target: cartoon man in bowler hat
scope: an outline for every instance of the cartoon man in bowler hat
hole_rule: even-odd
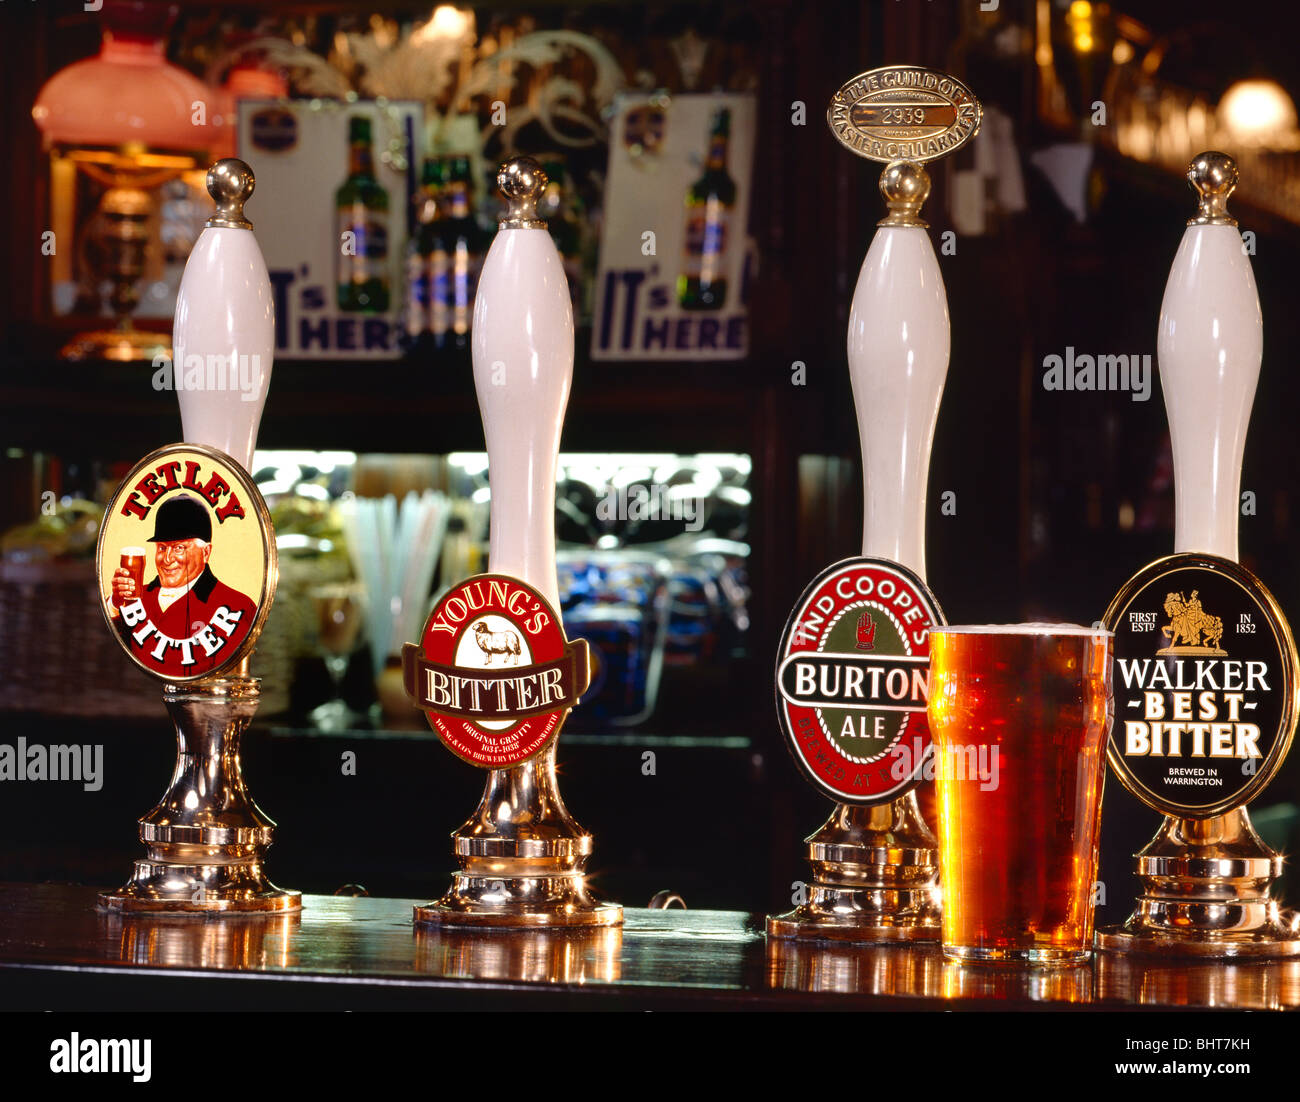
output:
[[[161,671],[191,675],[215,666],[244,639],[256,615],[255,601],[217,579],[208,564],[211,553],[212,524],[208,509],[197,499],[186,494],[169,498],[156,508],[154,535],[148,540],[155,545],[156,578],[139,590],[129,570],[120,566],[113,575],[109,610],[120,632],[135,636],[133,648],[154,658],[149,665]],[[123,613],[138,597],[152,630],[139,642],[139,615],[123,618]],[[213,622],[216,626],[206,639],[221,643],[215,653],[208,654],[208,647],[192,641],[197,633]],[[177,643],[159,642],[164,637]]]

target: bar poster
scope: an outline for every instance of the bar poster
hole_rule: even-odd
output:
[[[619,96],[612,122],[603,225],[596,284],[591,354],[593,360],[724,360],[744,358],[748,351],[747,278],[754,257],[747,233],[757,107],[751,95],[725,93],[669,96],[661,94]]]
[[[417,173],[416,136],[423,132],[423,110],[419,104],[390,102],[382,107],[369,101],[313,107],[310,101],[244,99],[240,102],[239,155],[256,171],[257,189],[246,209],[266,260],[275,302],[277,359],[393,359],[400,356],[404,252],[410,233],[410,214]],[[396,147],[403,154],[396,164],[384,155]]]

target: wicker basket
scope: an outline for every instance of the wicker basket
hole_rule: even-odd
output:
[[[0,707],[7,709],[84,716],[108,714],[135,716],[158,715],[162,708],[158,684],[128,660],[103,619],[93,560],[68,562],[36,563],[0,562]]]
[[[104,621],[93,560],[71,562],[31,563],[0,562],[0,709],[80,716],[106,715],[156,717],[163,713],[160,684],[130,662]],[[287,710],[295,644],[294,616],[290,608],[278,610],[276,602],[251,663],[252,673],[262,679],[261,715]]]

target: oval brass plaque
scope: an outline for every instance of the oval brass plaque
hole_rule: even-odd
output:
[[[964,83],[946,74],[913,66],[899,65],[870,70],[851,79],[836,92],[827,113],[828,124],[839,141],[858,156],[884,163],[899,161],[922,163],[934,160],[961,147],[978,133],[982,117],[982,107]]]

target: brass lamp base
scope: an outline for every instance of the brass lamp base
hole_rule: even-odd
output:
[[[172,360],[172,343],[167,334],[124,328],[83,333],[76,336],[63,347],[60,354],[65,361],[101,361],[151,364],[160,359]]]
[[[941,937],[936,840],[921,816],[914,791],[890,803],[871,807],[838,803],[829,820],[807,840],[808,856],[814,875],[806,901],[785,914],[767,917],[766,928],[770,938],[870,942],[936,942]]]
[[[1144,888],[1133,915],[1121,926],[1097,931],[1097,949],[1143,955],[1210,959],[1221,958],[1280,958],[1300,955],[1300,915],[1283,910],[1269,895],[1269,886],[1282,872],[1282,858],[1257,837],[1244,806],[1220,816],[1201,820],[1167,817],[1153,841],[1137,856],[1137,875]]]
[[[435,901],[413,908],[414,924],[509,929],[549,927],[605,927],[622,925],[622,906],[600,901],[591,895],[584,866],[592,850],[592,837],[571,818],[558,793],[554,742],[536,758],[510,769],[489,771],[483,797],[473,817],[453,835],[455,855],[460,866],[447,893]]]
[[[111,913],[162,913],[180,915],[231,915],[293,912],[301,909],[301,892],[279,889],[267,879],[262,867],[275,825],[257,806],[245,790],[238,742],[256,710],[260,693],[257,679],[242,675],[164,687],[164,701],[177,729],[178,757],[171,785],[159,804],[140,823],[140,837],[148,853],[135,863],[133,875],[120,890],[98,895],[98,907]]]

